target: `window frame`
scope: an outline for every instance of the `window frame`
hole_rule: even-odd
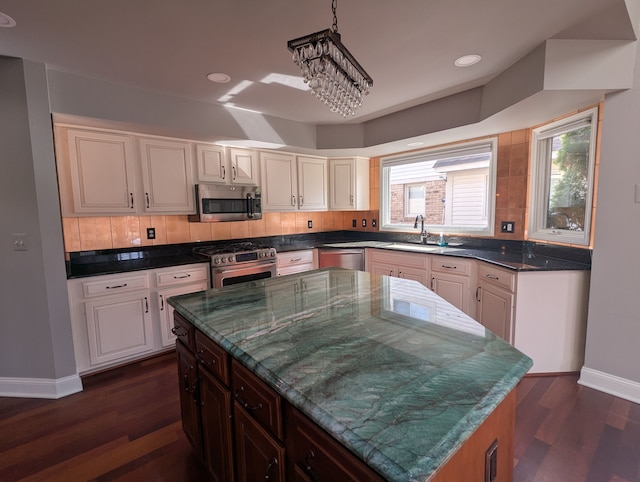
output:
[[[426,187],[424,183],[411,183],[405,185],[405,191],[406,193],[405,198],[404,217],[409,217],[416,216],[421,214],[424,215],[425,206],[426,200]],[[410,198],[409,191],[415,187],[422,187],[422,213],[412,213],[410,209]]]
[[[481,236],[493,236],[495,228],[495,217],[498,151],[498,137],[489,137],[479,140],[462,142],[444,147],[433,147],[405,153],[380,157],[380,231],[395,232],[414,232],[413,223],[407,224],[390,224],[391,214],[389,168],[395,165],[408,164],[432,160],[457,157],[485,151],[490,153],[489,169],[486,205],[488,210],[487,223],[486,227],[478,227],[447,225],[431,225],[425,224],[425,230],[429,232],[443,232],[447,234]]]
[[[591,238],[591,221],[593,204],[596,156],[598,132],[598,106],[550,123],[532,130],[530,190],[528,234],[527,239],[538,241],[547,241],[584,246],[589,246]],[[589,154],[587,172],[587,191],[585,203],[584,229],[581,231],[547,228],[546,225],[549,195],[549,190],[552,183],[551,176],[551,151],[548,140],[557,135],[579,129],[588,125],[592,126],[589,143]]]

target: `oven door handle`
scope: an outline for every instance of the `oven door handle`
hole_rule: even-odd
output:
[[[255,213],[255,208],[254,203],[255,205],[255,200],[251,194],[247,194],[247,215],[250,219],[254,217]]]

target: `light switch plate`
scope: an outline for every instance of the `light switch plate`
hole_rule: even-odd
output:
[[[515,227],[515,222],[513,221],[502,221],[501,224],[501,232],[504,233],[514,233]]]
[[[13,247],[14,251],[28,251],[27,235],[26,233],[12,233]]]

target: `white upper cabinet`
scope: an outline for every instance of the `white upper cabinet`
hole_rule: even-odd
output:
[[[74,129],[67,132],[67,145],[60,139],[58,146],[58,163],[63,159],[69,159],[61,168],[65,170],[59,175],[61,187],[67,195],[67,199],[63,199],[63,214],[95,214],[110,213],[127,214],[136,212],[134,165],[134,159],[131,136]]]
[[[256,151],[248,149],[234,148],[226,148],[222,146],[211,144],[197,144],[196,147],[198,182],[225,184],[254,185],[258,185],[259,181],[258,160]]]
[[[326,210],[328,206],[327,191],[327,160],[323,158],[319,158],[302,156],[297,156],[298,200],[298,205],[301,210]]]
[[[327,167],[326,159],[288,154],[267,152],[260,152],[262,179],[262,188],[263,210],[270,211],[327,210]]]
[[[141,161],[144,190],[144,212],[160,212],[195,213],[195,201],[193,167],[193,162],[190,143],[143,138],[140,142]]]
[[[330,185],[329,189],[330,197],[329,208],[332,210],[369,210],[369,158],[353,157],[350,158],[339,158],[329,159],[329,173]]]

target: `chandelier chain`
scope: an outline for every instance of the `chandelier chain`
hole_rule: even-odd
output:
[[[333,32],[338,33],[337,16],[336,12],[337,6],[337,0],[332,0],[333,23],[332,28]]]

